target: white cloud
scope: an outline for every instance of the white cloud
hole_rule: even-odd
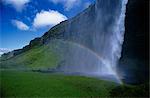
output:
[[[67,17],[57,11],[52,10],[46,11],[42,10],[39,14],[38,12],[35,17],[33,22],[33,26],[36,28],[47,26],[53,26],[67,19]]]
[[[52,2],[55,4],[56,4],[60,3],[64,5],[65,10],[68,11],[74,7],[75,6],[80,4],[80,0],[49,0]]]
[[[20,21],[16,20],[12,20],[12,24],[18,28],[18,29],[23,30],[29,30],[29,26],[28,26],[24,23]]]
[[[10,5],[12,5],[17,11],[21,12],[23,8],[24,8],[26,4],[30,2],[30,0],[2,0],[5,4]]]

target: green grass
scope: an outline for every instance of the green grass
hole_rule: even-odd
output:
[[[112,82],[109,82],[92,78],[90,78],[79,76],[68,76],[56,74],[37,73],[31,72],[12,71],[1,71],[1,92],[3,97],[100,97],[98,96],[102,97],[109,96],[109,92],[115,87],[116,87],[116,84]]]
[[[112,98],[119,97],[135,97],[144,98],[142,97],[148,98],[149,94],[149,83],[134,86],[132,85],[119,85],[115,83],[97,79],[95,78],[91,78],[79,76],[69,76],[57,74],[43,73],[32,72],[14,71],[2,70],[4,71],[1,71],[0,83],[1,93],[1,97],[7,98],[8,97],[13,97],[17,98],[24,97],[62,97],[66,98],[67,97],[86,97],[84,98],[91,97],[114,97]]]
[[[46,67],[50,68],[55,67],[58,65],[59,59],[58,57],[48,45],[45,45],[41,46],[35,47],[31,49],[30,50],[15,56],[15,57],[9,59],[4,61],[0,61],[1,68],[2,67],[9,67],[16,68],[14,67],[19,67],[23,68],[21,67],[36,68],[48,68]]]

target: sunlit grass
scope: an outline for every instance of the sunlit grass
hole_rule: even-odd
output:
[[[37,97],[35,96],[42,97],[93,97],[91,96],[96,97],[100,96],[102,97],[109,96],[109,92],[110,92],[112,88],[116,87],[116,84],[112,82],[109,82],[92,78],[90,78],[79,76],[68,76],[56,74],[52,74],[38,73],[31,72],[5,71],[1,71],[1,88],[2,96],[7,97]]]
[[[46,45],[42,45],[44,46],[36,47],[35,47],[27,51],[15,56],[14,57],[4,61],[0,61],[1,67],[13,67],[11,68],[19,67],[24,68],[22,67],[33,68],[52,68],[57,66],[58,64],[58,60],[59,62],[58,55],[57,57],[56,53],[54,53],[50,47]]]

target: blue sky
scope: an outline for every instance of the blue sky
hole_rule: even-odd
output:
[[[33,39],[36,37],[40,37],[41,36],[53,26],[59,23],[64,20],[66,20],[72,17],[73,17],[86,8],[92,3],[96,0],[0,0],[0,49],[2,50],[6,50],[6,49],[10,50],[17,49],[21,48],[26,45]]]

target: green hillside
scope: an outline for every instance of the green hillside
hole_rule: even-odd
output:
[[[41,46],[33,47],[33,48],[29,50],[17,55],[12,57],[13,58],[5,59],[1,58],[0,63],[1,67],[4,68],[8,68],[6,67],[11,68],[50,68],[57,67],[55,66],[59,64],[57,64],[59,60],[59,59],[55,52],[53,51],[49,45],[43,45]]]
[[[60,55],[55,50],[55,49],[60,46],[57,46],[57,41],[55,43],[55,40],[58,40],[61,38],[62,40],[63,35],[62,31],[64,31],[64,26],[66,25],[66,21],[64,21],[59,24],[53,27],[41,37],[36,38],[30,41],[29,45],[24,46],[22,49],[20,49],[14,50],[8,53],[3,54],[0,58],[0,67],[3,68],[14,68],[12,69],[21,68],[30,68],[34,69],[45,68],[53,68],[57,66],[59,64],[60,60]],[[58,50],[61,51],[61,49]],[[59,42],[58,44],[60,45]]]

